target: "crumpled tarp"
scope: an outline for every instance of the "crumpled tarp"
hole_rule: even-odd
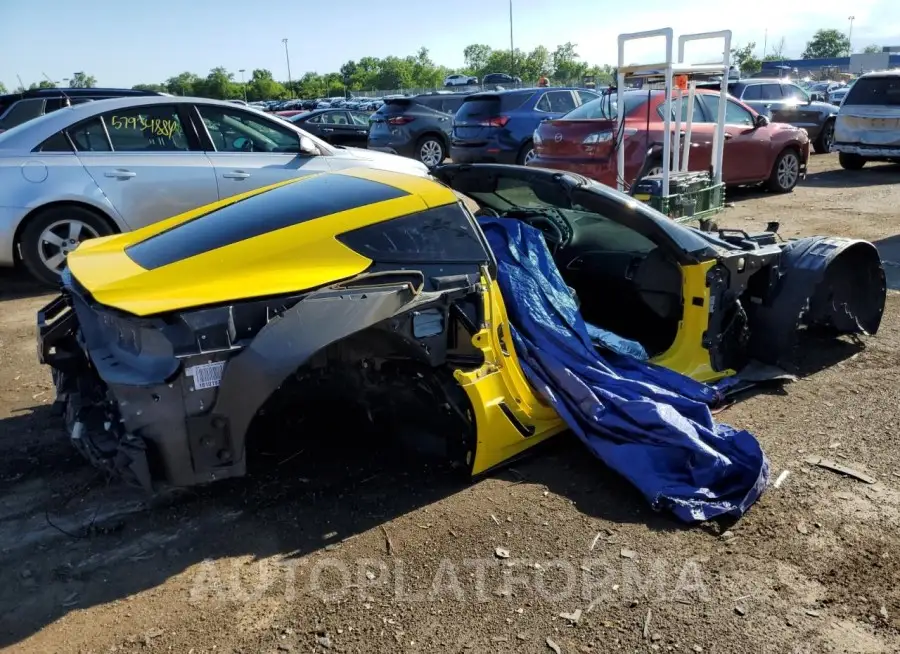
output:
[[[709,407],[722,397],[716,389],[670,370],[605,348],[601,354],[593,343],[587,327],[538,230],[514,219],[482,217],[479,221],[498,262],[498,281],[511,325],[510,331],[521,365],[531,385],[550,402],[569,427],[600,460],[634,484],[654,508],[670,510],[685,522],[701,521],[724,515],[741,516],[767,487],[769,464],[757,440],[749,432],[714,422]]]

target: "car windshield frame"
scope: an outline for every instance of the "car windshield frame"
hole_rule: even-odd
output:
[[[616,120],[618,115],[618,93],[607,93],[597,99],[581,105],[564,115],[561,119],[572,120]],[[625,99],[625,116],[629,115],[647,102],[650,95],[640,91],[626,91],[624,95]]]

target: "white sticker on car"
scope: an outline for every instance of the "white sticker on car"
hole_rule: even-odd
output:
[[[203,364],[186,368],[186,375],[192,377],[194,382],[193,386],[193,390],[200,390],[217,387],[219,386],[222,378],[225,361]]]

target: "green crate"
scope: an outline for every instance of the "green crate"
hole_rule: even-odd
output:
[[[666,196],[652,195],[643,200],[651,206],[665,215],[679,222],[686,222],[704,219],[723,210],[725,201],[725,183],[713,184],[691,184],[689,188]]]

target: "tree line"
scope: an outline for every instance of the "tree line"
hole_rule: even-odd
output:
[[[250,101],[290,98],[312,98],[342,96],[349,92],[358,94],[378,90],[423,89],[440,87],[447,75],[455,73],[481,77],[489,73],[503,72],[519,77],[527,84],[535,83],[543,74],[554,84],[581,84],[586,76],[592,76],[598,85],[613,82],[614,68],[608,65],[590,65],[579,56],[576,43],[567,42],[551,50],[544,46],[538,46],[528,52],[517,49],[496,50],[485,44],[470,44],[463,49],[464,66],[456,70],[436,64],[424,46],[416,54],[404,57],[390,56],[384,58],[370,57],[347,61],[338,71],[328,73],[306,72],[297,80],[277,81],[269,69],[254,69],[248,77],[239,76],[223,67],[213,68],[205,77],[192,72],[184,72],[161,82],[137,84],[132,88],[219,99],[246,99]],[[851,50],[848,37],[837,29],[820,29],[808,43],[801,57],[807,59],[846,56]],[[757,46],[753,42],[731,49],[732,59],[746,75],[759,71],[763,62],[784,60],[785,40],[781,40],[759,58],[756,54]],[[30,84],[29,89],[63,86],[90,88],[97,85],[94,77],[81,72],[61,81],[45,80]],[[880,46],[869,45],[862,52],[880,52]],[[0,94],[7,91],[1,82]]]

